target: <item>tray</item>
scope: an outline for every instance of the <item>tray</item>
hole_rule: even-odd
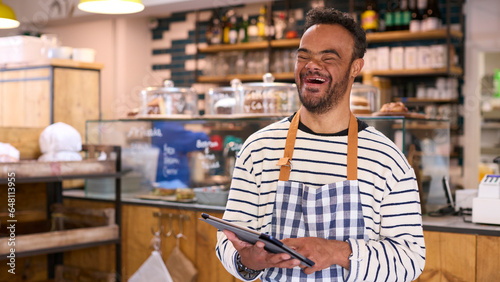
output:
[[[176,197],[176,195],[160,196],[156,195],[151,195],[147,194],[145,195],[137,195],[136,198],[147,200],[156,200],[172,202],[191,203],[196,202],[196,198],[190,199],[184,199],[178,200]]]
[[[425,114],[410,112],[376,112],[371,114],[373,115],[371,116],[402,116],[406,118],[419,118],[424,119],[426,118]]]

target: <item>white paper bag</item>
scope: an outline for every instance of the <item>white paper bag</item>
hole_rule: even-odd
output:
[[[172,278],[165,265],[162,259],[161,254],[157,251],[153,251],[151,255],[141,266],[130,278],[127,282],[173,282]]]
[[[62,151],[67,151],[78,152],[82,150],[82,141],[80,133],[76,129],[69,125],[61,122],[59,122],[48,126],[43,130],[39,138],[39,142],[41,153],[55,152]]]

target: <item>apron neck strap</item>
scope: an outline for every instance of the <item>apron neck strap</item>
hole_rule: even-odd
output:
[[[278,161],[277,165],[282,167],[280,169],[279,180],[282,181],[288,181],[292,166],[291,162],[299,123],[300,109],[299,109],[291,122],[287,135],[284,152],[284,156]],[[356,117],[351,113],[348,130],[347,159],[347,180],[357,180],[357,161],[358,125]]]

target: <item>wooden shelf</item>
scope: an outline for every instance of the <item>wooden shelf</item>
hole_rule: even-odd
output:
[[[481,147],[480,152],[481,154],[488,155],[500,155],[500,148],[496,147]]]
[[[486,112],[482,112],[482,115],[483,119],[500,120],[500,111],[496,110],[492,110],[494,111]]]
[[[400,98],[395,98],[394,100],[395,102],[412,103],[418,103],[427,104],[425,103],[435,104],[442,103],[440,104],[451,103],[457,103],[459,102],[458,99],[439,99],[421,98],[407,97],[404,97]]]
[[[389,42],[402,41],[441,39],[445,39],[447,36],[447,29],[438,29],[440,30],[423,31],[419,32],[399,31],[395,31],[372,33],[367,34],[366,37],[367,43]],[[241,51],[248,50],[265,49],[269,46],[273,48],[297,48],[300,43],[300,38],[295,38],[291,39],[283,39],[267,41],[254,42],[225,45],[224,44],[207,46],[208,47],[199,48],[199,53],[212,53],[224,51]],[[459,39],[463,38],[463,32],[455,30],[450,30],[450,37]]]
[[[422,31],[418,32],[400,31],[391,31],[387,32],[371,33],[367,34],[366,38],[368,43],[386,42],[401,41],[425,40],[436,39],[445,39],[447,36],[447,29],[438,29],[440,30]],[[459,39],[463,38],[463,32],[455,30],[450,30],[450,37]]]
[[[198,52],[203,53],[213,53],[225,51],[236,51],[255,50],[264,49],[268,48],[269,45],[267,41],[262,41],[258,42],[255,42],[243,43],[227,45],[222,44],[218,45],[210,45],[206,47],[200,48],[199,47]]]
[[[387,70],[371,71],[362,73],[361,75],[382,76],[415,76],[438,75],[448,75],[447,68],[438,68],[436,69],[424,69],[402,70]],[[242,81],[262,81],[263,74],[232,74],[234,75],[212,76],[198,76],[198,82],[211,83],[220,83],[229,82],[236,77]],[[288,72],[286,73],[272,73],[276,81],[289,80],[294,80],[294,72]],[[455,75],[461,75],[463,72],[461,68],[456,67],[452,67],[450,70],[450,74]]]
[[[270,43],[271,47],[276,48],[297,48],[300,44],[300,38],[293,38],[295,39],[290,39],[272,40]]]
[[[69,230],[58,231],[39,233],[24,235],[17,235],[15,238],[16,242],[15,253],[16,257],[31,256],[31,255],[57,253],[65,250],[83,248],[100,245],[119,242],[118,227],[117,225],[87,228],[81,228]],[[8,243],[9,238],[0,238],[0,254],[3,258],[11,252]]]
[[[450,71],[448,72],[446,67],[442,68],[438,68],[420,69],[412,69],[390,70],[378,70],[368,71],[362,72],[362,75],[381,76],[391,76],[395,77],[400,76],[415,76],[438,75],[463,75],[463,70],[459,67],[450,67]]]

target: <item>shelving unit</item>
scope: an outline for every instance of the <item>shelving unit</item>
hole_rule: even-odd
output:
[[[46,183],[48,208],[55,203],[62,203],[62,180],[112,177],[115,178],[115,217],[114,224],[104,226],[84,228],[28,234],[18,234],[16,238],[15,254],[16,258],[45,254],[49,255],[48,278],[54,278],[54,266],[63,263],[62,252],[110,244],[115,244],[116,274],[117,282],[121,276],[121,234],[120,230],[121,220],[121,177],[123,173],[121,169],[121,147],[117,146],[91,145],[83,145],[82,150],[88,153],[89,159],[83,161],[63,162],[52,162],[48,163],[27,161],[16,163],[0,163],[0,185],[8,185],[9,181],[7,173],[15,172],[15,184],[28,183]],[[5,257],[11,252],[8,243],[8,238],[0,238],[0,256]],[[97,161],[95,154],[105,152],[109,157],[114,154],[115,160]]]
[[[461,31],[450,30],[448,35],[448,29],[441,29],[437,30],[425,31],[420,32],[396,31],[373,33],[367,33],[367,43],[375,43],[401,41],[411,41],[440,39],[446,39],[449,35],[451,38],[462,39],[463,35]],[[257,50],[295,48],[299,47],[300,41],[299,37],[294,39],[286,39],[224,45],[213,45],[197,49],[199,53],[212,54],[220,52]],[[439,68],[417,69],[385,70],[379,70],[362,73],[361,75],[374,76],[399,77],[410,76],[429,76],[448,75],[459,76],[463,75],[463,68],[455,66],[450,66],[449,69],[447,67]],[[237,77],[242,81],[262,81],[262,74],[230,74],[232,75],[212,76],[198,76],[198,82],[211,83],[226,83]],[[276,80],[294,80],[294,72],[286,73],[272,73]]]

